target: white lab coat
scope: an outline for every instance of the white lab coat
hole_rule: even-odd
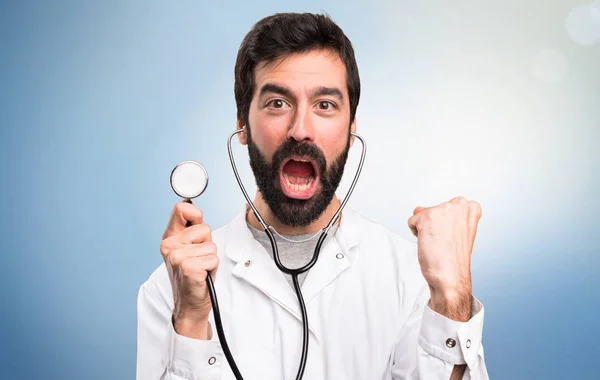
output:
[[[484,314],[483,306],[474,297],[472,317],[469,322],[456,322],[434,312],[428,307],[429,289],[420,271],[415,244],[366,219],[350,209],[346,208],[335,236],[323,248],[318,261],[308,274],[302,288],[308,312],[310,332],[309,352],[304,380],[368,380],[449,379],[455,364],[468,364],[464,379],[488,379],[481,342]],[[246,224],[244,210],[225,226],[213,232],[213,239],[217,246],[220,263],[215,284],[225,332],[231,351],[245,380],[275,380],[294,379],[298,368],[302,343],[302,329],[297,298],[293,290],[265,250],[253,237]],[[220,346],[212,318],[213,338],[210,342],[181,337],[174,331],[171,321],[173,298],[167,271],[163,263],[140,288],[138,299],[138,333],[137,380],[180,379],[207,380],[229,380],[234,378]]]

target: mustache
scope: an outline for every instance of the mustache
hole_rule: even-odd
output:
[[[281,145],[273,155],[272,164],[272,168],[274,172],[278,172],[279,168],[283,162],[291,156],[304,156],[312,158],[315,162],[318,168],[320,173],[325,173],[327,162],[324,154],[315,144],[307,142],[299,142],[295,140],[288,140]]]
[[[256,184],[269,207],[278,219],[285,224],[292,226],[306,226],[318,218],[324,211],[333,198],[343,175],[345,163],[348,154],[350,139],[348,134],[347,148],[331,161],[328,171],[324,152],[316,145],[310,141],[285,140],[277,149],[269,162],[252,140],[248,129],[248,150],[251,167],[255,177]],[[313,198],[306,200],[287,198],[280,189],[279,172],[282,162],[294,155],[304,156],[311,159],[320,170],[320,189]]]

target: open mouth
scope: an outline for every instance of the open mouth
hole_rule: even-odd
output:
[[[281,165],[280,172],[280,179],[281,189],[287,197],[295,199],[309,199],[315,194],[320,176],[315,162],[309,157],[294,156],[287,160]]]

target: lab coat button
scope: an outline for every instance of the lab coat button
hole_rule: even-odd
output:
[[[210,365],[213,365],[216,361],[216,359],[213,355],[213,357],[210,357],[208,361],[209,366]]]
[[[252,264],[251,260],[247,260],[245,263],[245,266],[248,267]]]
[[[337,259],[341,259],[345,257],[344,256],[342,253],[338,253],[336,256]]]
[[[456,341],[454,339],[450,338],[449,337],[446,341],[446,343],[447,347],[451,348],[455,347],[456,343]]]
[[[471,345],[471,342],[469,338],[466,342],[466,348],[469,349]]]

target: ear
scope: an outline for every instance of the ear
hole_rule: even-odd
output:
[[[357,122],[356,117],[355,117],[351,125],[351,129],[350,127],[351,132],[356,133],[356,124]],[[351,136],[350,142],[350,146],[354,146],[353,145],[355,138],[354,136]]]
[[[247,145],[247,133],[245,129],[244,131],[238,134],[238,138],[240,143],[243,145]],[[241,129],[245,128],[245,124],[244,120],[240,119],[237,122],[237,129]]]

